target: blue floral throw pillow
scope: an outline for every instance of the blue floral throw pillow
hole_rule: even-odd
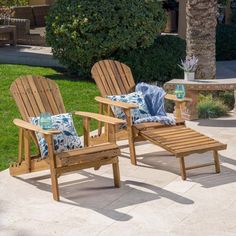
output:
[[[106,97],[114,101],[118,101],[128,103],[138,104],[139,108],[131,109],[131,112],[133,123],[137,120],[151,116],[149,112],[143,96],[142,93],[138,92],[133,92],[133,93],[122,95],[118,95],[108,96]],[[117,118],[124,119],[126,118],[125,114],[123,111],[123,109],[118,107],[113,106],[111,107],[114,114]]]
[[[70,150],[82,147],[80,138],[79,137],[75,129],[73,122],[72,116],[69,112],[64,114],[60,114],[52,116],[51,115],[52,121],[52,128],[58,130],[62,131],[62,133],[55,135],[53,135],[54,147],[55,153],[59,153],[68,150]],[[35,132],[40,149],[42,159],[49,155],[48,154],[48,146],[45,139],[41,133]],[[38,117],[32,117],[31,119],[30,117],[30,122],[35,125],[39,125],[39,122],[40,118]]]

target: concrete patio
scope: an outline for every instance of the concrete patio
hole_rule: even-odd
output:
[[[87,235],[98,235],[102,236],[109,235],[117,236],[121,235],[200,236],[236,236],[236,230],[236,117],[232,112],[229,117],[210,120],[201,120],[187,123],[188,126],[228,144],[228,150],[220,152],[222,170],[221,174],[215,174],[213,167],[209,167],[189,171],[187,181],[182,181],[179,176],[179,170],[178,161],[167,152],[149,143],[141,143],[137,146],[138,160],[138,166],[130,165],[128,148],[126,143],[122,143],[122,155],[120,159],[120,165],[122,184],[120,189],[113,188],[112,171],[109,166],[102,168],[98,171],[88,170],[62,176],[59,180],[60,186],[61,202],[52,201],[52,195],[50,191],[49,171],[25,175],[15,178],[9,176],[8,169],[0,173],[0,236],[18,236]],[[203,160],[211,160],[211,153],[193,155],[187,158],[187,163],[201,162]]]

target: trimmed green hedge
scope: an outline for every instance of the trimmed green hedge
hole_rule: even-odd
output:
[[[232,24],[233,25],[219,25],[217,26],[216,43],[216,59],[219,60],[236,60],[236,25]]]
[[[153,45],[147,48],[141,49],[137,49],[126,51],[119,51],[113,58],[122,62],[126,64],[131,67],[134,77],[136,81],[147,81],[145,82],[153,81],[157,81],[158,84],[161,85],[171,79],[176,78],[183,78],[183,72],[178,66],[180,59],[185,57],[186,52],[185,51],[186,46],[185,41],[180,38],[176,36],[158,36]]]

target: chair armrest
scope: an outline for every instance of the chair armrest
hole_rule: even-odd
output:
[[[119,124],[123,124],[127,122],[126,121],[121,119],[116,118],[108,116],[95,113],[87,112],[83,112],[77,111],[79,112],[74,112],[75,115],[78,115],[83,117],[95,119],[95,120],[110,124],[115,125]]]
[[[185,97],[182,99],[180,99],[176,98],[176,96],[172,94],[166,94],[165,97],[165,99],[171,100],[177,102],[190,102],[193,100],[191,98]]]
[[[113,106],[119,107],[125,109],[131,109],[138,108],[139,106],[135,104],[125,103],[126,102],[112,101],[111,99],[100,97],[95,97],[95,100],[99,102],[100,103]]]
[[[61,133],[61,131],[57,130],[44,130],[38,126],[35,125],[28,122],[24,121],[20,119],[14,119],[13,122],[15,125],[21,128],[32,131],[42,133],[40,134],[49,135],[53,135]]]

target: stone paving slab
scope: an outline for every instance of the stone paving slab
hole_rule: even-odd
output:
[[[96,235],[103,236],[110,235],[117,236],[123,235],[198,236],[236,236],[236,230],[236,131],[236,117],[231,116],[212,120],[202,120],[186,123],[191,127],[197,130],[228,144],[228,149],[220,152],[222,169],[221,174],[215,174],[213,166],[189,171],[187,181],[182,181],[179,175],[178,161],[166,151],[147,142],[137,144],[138,166],[130,165],[128,146],[126,142],[121,142],[122,154],[120,158],[120,165],[122,185],[120,189],[113,188],[112,171],[111,166],[106,166],[97,171],[89,170],[76,172],[62,176],[59,180],[61,202],[52,201],[52,195],[50,191],[50,183],[49,172],[45,171],[14,177],[9,176],[8,170],[0,172],[0,236],[13,236],[20,235],[25,236],[78,235],[83,236]],[[211,159],[211,153],[193,155],[187,158],[187,163],[194,163]]]

